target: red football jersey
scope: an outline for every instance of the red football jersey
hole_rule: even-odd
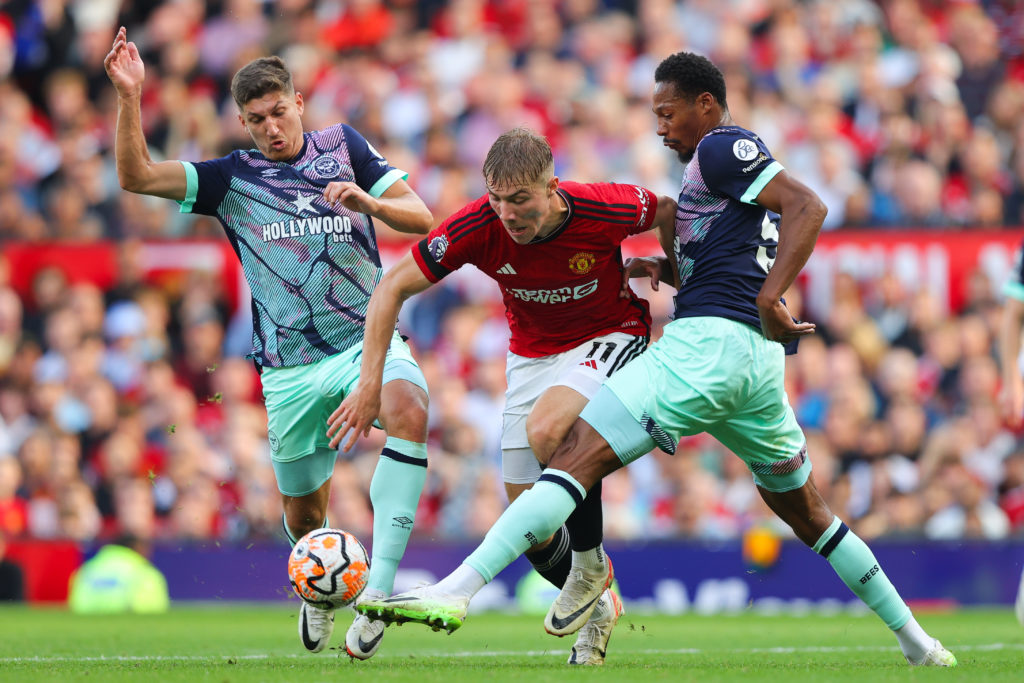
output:
[[[508,235],[485,195],[451,216],[411,249],[415,259],[425,276],[434,283],[469,262],[500,284],[511,334],[510,352],[530,358],[563,352],[593,338],[616,331],[649,337],[651,323],[648,302],[632,294],[628,299],[620,297],[622,262],[620,243],[627,237],[650,229],[657,209],[657,197],[646,188],[624,184],[563,182],[557,190],[570,209],[564,222],[545,238],[520,246]]]

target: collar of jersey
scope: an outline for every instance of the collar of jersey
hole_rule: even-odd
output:
[[[556,191],[563,199],[566,203],[568,208],[567,214],[561,223],[549,234],[543,237],[536,238],[528,243],[530,245],[542,243],[552,240],[565,231],[566,228],[574,215],[574,204],[570,196],[560,188],[557,188]]]

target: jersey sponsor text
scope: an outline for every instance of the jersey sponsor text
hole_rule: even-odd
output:
[[[293,238],[311,235],[330,234],[334,242],[352,242],[352,225],[350,217],[334,215],[332,216],[320,216],[273,222],[262,226],[262,238],[264,242],[281,239]]]
[[[527,289],[509,288],[508,292],[515,298],[524,301],[555,304],[581,299],[595,292],[598,287],[598,280],[594,279],[586,283],[572,287],[564,287],[557,289]]]

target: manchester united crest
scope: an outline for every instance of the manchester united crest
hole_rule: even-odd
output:
[[[593,267],[595,263],[595,254],[588,252],[579,252],[572,256],[569,261],[569,268],[573,273],[581,275],[588,273]]]

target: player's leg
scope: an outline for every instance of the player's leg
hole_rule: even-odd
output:
[[[542,474],[542,466],[530,443],[528,424],[538,399],[550,388],[552,377],[557,377],[572,360],[569,353],[558,354],[535,358],[524,357],[510,352],[506,359],[506,391],[501,440],[502,456],[502,475],[509,502],[513,502],[536,482]],[[542,539],[525,553],[526,558],[540,575],[560,589],[570,571],[571,559],[568,531],[563,524],[551,537]],[[468,575],[469,582],[475,583],[479,577],[473,572]]]
[[[529,413],[526,424],[527,439],[538,461],[545,467],[588,401],[594,397],[604,382],[618,370],[643,352],[647,346],[647,337],[621,333],[612,333],[589,340],[562,354],[555,380],[537,399]],[[587,491],[582,503],[576,507],[564,525],[568,533],[573,572],[566,578],[577,577],[582,572],[604,576],[610,571],[602,545],[603,535],[603,512],[601,502],[601,480]],[[557,586],[564,587],[564,579]]]
[[[450,630],[460,627],[471,596],[505,567],[539,540],[548,537],[566,520],[592,486],[606,475],[648,452],[658,444],[672,453],[677,436],[671,436],[659,425],[660,413],[647,405],[673,392],[662,389],[665,364],[676,352],[668,347],[664,360],[652,352],[660,342],[613,375],[590,401],[553,455],[548,467],[535,485],[516,499],[493,526],[479,547],[450,575],[437,584],[356,608],[396,621],[415,621]],[[582,626],[593,611],[594,601],[585,600],[582,610],[575,610],[577,618],[566,621],[565,634]],[[469,584],[468,576],[476,576],[475,588],[456,594],[457,586]],[[628,409],[618,393],[631,395]],[[670,408],[675,404],[663,400],[658,406]]]
[[[454,630],[462,626],[471,597],[502,570],[540,539],[549,537],[561,526],[585,494],[584,484],[590,486],[606,474],[623,465],[596,431],[581,420],[577,420],[563,445],[553,456],[552,464],[532,488],[522,493],[506,510],[488,533],[482,543],[454,572],[437,584],[416,589],[383,600],[361,603],[356,609],[362,613],[390,621],[413,621],[427,624],[436,629]],[[587,611],[578,615],[580,627],[593,610],[595,604],[590,604]],[[574,473],[554,470],[560,464],[581,470]],[[560,457],[564,448],[573,451]]]
[[[572,554],[566,525],[562,525],[548,538],[531,547],[524,555],[531,564],[535,571],[554,586],[561,588],[571,568]],[[503,466],[508,475],[506,463],[531,459],[537,470],[537,474],[533,481],[540,476],[540,468],[534,457],[532,449],[503,450]],[[520,495],[531,488],[533,483],[525,484],[506,481],[504,485],[510,504],[516,500]]]
[[[955,665],[956,659],[920,627],[869,549],[830,509],[817,490],[810,476],[811,464],[806,452],[806,441],[784,391],[784,352],[781,346],[767,341],[753,330],[745,330],[738,326],[735,333],[749,339],[736,339],[733,348],[745,348],[751,356],[735,359],[740,364],[728,371],[742,380],[740,385],[751,388],[734,403],[729,417],[707,431],[744,460],[752,472],[760,494],[771,509],[792,528],[799,539],[826,558],[843,582],[893,630],[908,661],[914,664]]]
[[[774,492],[759,486],[758,490],[770,508],[792,527],[797,537],[826,559],[843,582],[869,607],[879,616],[894,633],[908,662],[914,665],[956,666],[956,658],[936,640],[927,634],[918,623],[879,564],[869,547],[836,516],[831,511],[816,489],[812,479],[808,478],[802,486],[793,490]]]
[[[391,594],[399,563],[404,553],[414,525],[417,506],[427,475],[427,413],[428,399],[425,380],[404,342],[396,335],[392,340],[384,370],[379,422],[388,435],[370,483],[370,497],[373,510],[373,535],[371,565],[367,586],[359,600],[379,599]],[[359,615],[354,620],[346,635],[346,648],[349,655],[359,659],[370,658],[379,648],[385,624]]]
[[[373,550],[367,590],[390,594],[393,589],[394,579],[414,524],[416,511],[427,473],[427,394],[422,388],[406,380],[396,380],[383,385],[380,421],[388,435],[371,480],[370,497],[374,512]]]
[[[1020,624],[1024,627],[1024,572],[1022,572],[1018,589],[1018,591],[1015,603],[1015,614]]]
[[[328,525],[327,512],[331,482],[331,475],[336,457],[335,451],[328,449],[319,449],[312,454],[292,461],[273,461],[274,469],[282,496],[284,512],[282,521],[285,535],[293,546],[301,537],[313,530]],[[329,643],[334,628],[334,610],[318,608],[303,601],[300,610],[298,628],[300,640],[307,650],[314,653],[322,651]]]
[[[322,398],[316,388],[316,377],[321,365],[332,359],[327,359],[308,366],[285,368],[266,368],[261,376],[268,417],[268,437],[271,448],[271,458],[279,490],[282,495],[284,532],[292,544],[308,532],[325,525],[332,476],[336,453],[328,447],[325,433],[318,439],[318,432],[326,432],[317,421]],[[309,652],[321,652],[327,645],[333,632],[334,610],[319,609],[303,602],[300,611],[298,629],[301,643]]]
[[[557,447],[563,440],[583,408],[600,386],[598,380],[592,391],[585,395],[575,387],[564,385],[552,386],[542,394],[534,406],[527,421],[527,433],[531,447],[538,461],[546,467]],[[608,573],[606,560],[602,545],[603,535],[603,513],[601,503],[601,484],[600,479],[586,494],[583,500],[567,519],[565,525],[571,550],[571,567]],[[560,589],[564,583],[564,577],[562,583],[556,583]]]

